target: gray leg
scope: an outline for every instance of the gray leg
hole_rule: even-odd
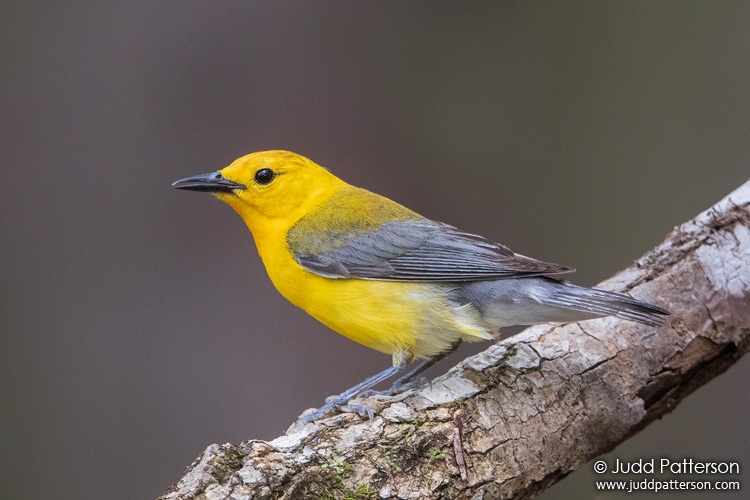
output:
[[[412,388],[418,383],[422,374],[438,362],[444,359],[458,348],[461,343],[460,339],[450,347],[450,349],[428,359],[419,361],[417,365],[409,372],[395,381],[389,389],[382,391],[370,391],[370,395],[386,395],[391,396]]]
[[[406,365],[392,366],[366,379],[362,382],[336,396],[332,396],[326,399],[326,405],[300,417],[301,422],[311,422],[324,416],[336,409],[355,412],[363,416],[367,414],[371,420],[373,417],[372,409],[363,405],[348,405],[349,400],[366,391],[377,384],[395,375],[404,369]]]

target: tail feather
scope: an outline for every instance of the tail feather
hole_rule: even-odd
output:
[[[500,327],[548,322],[571,322],[608,316],[612,316],[652,326],[659,326],[664,322],[665,316],[671,314],[667,310],[622,294],[596,289],[582,287],[549,277],[531,277],[518,279],[469,282],[451,289],[458,306],[470,302],[481,315],[483,320],[494,326]]]
[[[543,299],[546,304],[590,313],[597,316],[614,316],[619,318],[637,322],[651,326],[660,326],[665,320],[665,316],[671,314],[667,310],[649,303],[637,300],[622,294],[596,289],[591,289],[561,282],[556,291]]]

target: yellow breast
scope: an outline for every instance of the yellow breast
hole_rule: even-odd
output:
[[[421,319],[431,302],[417,284],[351,279],[333,279],[321,277],[306,270],[293,260],[284,240],[272,245],[265,238],[257,246],[268,274],[277,289],[285,298],[337,332],[365,346],[390,354],[400,350],[416,351],[421,329]]]

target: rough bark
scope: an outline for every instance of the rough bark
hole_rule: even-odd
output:
[[[670,309],[673,313],[659,329],[609,318],[555,326],[534,326],[462,362],[427,387],[392,398],[370,398],[365,402],[377,411],[372,422],[351,414],[336,415],[311,424],[293,426],[285,435],[269,442],[250,440],[237,445],[210,445],[191,465],[182,479],[163,494],[163,499],[192,498],[531,498],[599,454],[606,452],[673,408],[693,390],[724,371],[749,349],[750,343],[750,180],[726,198],[692,220],[674,229],[664,242],[599,288],[626,292]]]

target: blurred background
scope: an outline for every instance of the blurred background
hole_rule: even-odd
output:
[[[220,169],[245,152],[281,148],[304,154],[350,182],[388,196],[425,215],[502,242],[520,253],[578,268],[574,283],[591,286],[626,266],[662,240],[671,229],[714,203],[749,178],[750,148],[750,5],[746,2],[381,2],[87,1],[49,2],[6,0],[0,7],[0,146],[2,150],[0,220],[0,498],[125,499],[157,497],[208,444],[273,438],[284,432],[299,413],[390,364],[390,358],[338,336],[286,302],[268,281],[248,230],[231,209],[208,195],[175,191],[169,184],[181,177]],[[689,397],[678,409],[611,453],[608,457],[750,461],[746,359]],[[549,491],[544,498],[617,498],[596,491],[590,463]],[[695,498],[726,498],[696,493]]]

